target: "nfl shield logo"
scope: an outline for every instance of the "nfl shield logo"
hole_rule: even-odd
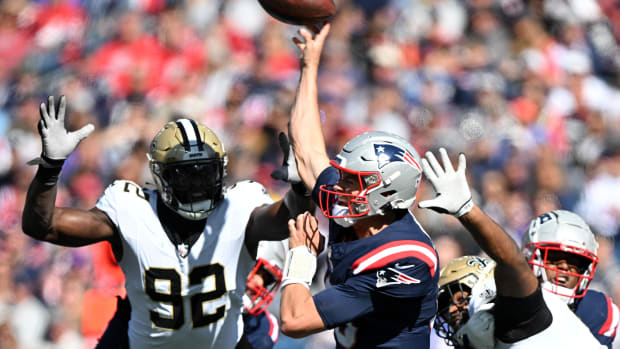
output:
[[[188,245],[184,243],[181,243],[177,245],[177,250],[179,254],[182,258],[184,258],[188,255],[189,251]]]

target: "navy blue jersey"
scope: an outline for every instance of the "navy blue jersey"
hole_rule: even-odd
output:
[[[620,319],[618,308],[609,297],[602,293],[594,290],[588,290],[584,297],[578,301],[575,313],[588,327],[594,336],[598,339],[600,343],[610,348],[615,337]]]
[[[437,310],[436,300],[438,289],[439,268],[437,255],[430,238],[407,210],[397,220],[375,235],[357,240],[351,239],[352,228],[343,228],[330,220],[328,253],[330,274],[327,288],[313,297],[319,314],[327,328],[334,328],[338,348],[428,348],[431,322]],[[313,192],[314,199],[318,202],[318,189],[320,185],[337,183],[338,174],[334,167],[328,167],[319,177]]]

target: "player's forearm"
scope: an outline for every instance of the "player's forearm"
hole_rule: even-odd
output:
[[[537,281],[520,251],[519,247],[513,239],[494,221],[475,204],[471,211],[459,218],[462,224],[467,228],[484,252],[486,252],[497,264],[495,275],[498,293],[505,296],[522,297],[530,295],[537,288]]]
[[[316,179],[322,170],[329,165],[321,123],[318,102],[317,82],[318,66],[305,66],[302,70],[299,84],[292,112],[289,134],[291,135],[292,145],[297,162],[300,176],[309,190],[313,189]]]
[[[52,223],[55,207],[55,203],[57,191],[57,181],[61,167],[47,168],[40,166],[28,190],[22,217],[22,229],[27,235],[40,240],[46,240],[46,238],[52,231]]]
[[[290,284],[283,288],[280,308],[281,326],[282,332],[289,337],[298,338],[304,337],[314,333],[319,332],[325,328],[323,323],[319,315],[309,290],[304,285],[298,284]]]
[[[513,264],[523,259],[518,247],[513,239],[494,221],[487,215],[475,204],[471,211],[459,218],[461,222],[469,231],[482,249],[493,259],[498,263]]]

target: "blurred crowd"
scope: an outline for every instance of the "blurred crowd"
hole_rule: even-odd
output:
[[[276,134],[286,129],[298,76],[298,52],[291,40],[298,28],[271,19],[255,0],[5,0],[0,2],[0,348],[92,348],[115,304],[114,295],[122,293],[123,278],[113,267],[114,261],[106,243],[69,249],[35,241],[21,232],[21,216],[27,189],[36,169],[25,162],[40,155],[41,147],[37,129],[39,104],[49,95],[67,95],[69,130],[92,122],[97,128],[66,161],[60,181],[57,205],[92,208],[105,187],[118,177],[148,185],[151,179],[145,154],[150,141],[164,123],[180,116],[194,117],[213,129],[223,142],[229,155],[228,183],[251,178],[264,184],[276,198],[288,189],[268,176],[282,162]],[[519,242],[530,220],[540,213],[559,208],[573,210],[582,215],[598,236],[600,260],[592,287],[604,291],[620,303],[620,39],[620,2],[613,0],[336,0],[338,8],[324,52],[319,79],[319,96],[326,140],[333,156],[350,137],[370,129],[394,132],[410,140],[421,155],[442,145],[451,153],[464,152],[468,157],[468,170],[476,201]],[[460,255],[481,252],[457,221],[419,208],[412,209],[436,243],[442,265]],[[432,188],[423,182],[417,199],[433,196]]]

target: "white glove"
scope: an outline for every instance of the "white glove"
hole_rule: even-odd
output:
[[[473,207],[472,195],[465,175],[466,163],[466,159],[464,154],[459,154],[459,161],[457,171],[454,170],[445,148],[440,148],[439,151],[441,155],[443,164],[443,168],[431,152],[426,152],[426,158],[422,158],[422,163],[423,171],[426,177],[431,183],[437,194],[434,199],[426,200],[419,203],[419,207],[424,208],[428,208],[440,213],[447,213],[459,217],[469,212]]]
[[[41,120],[39,122],[38,127],[42,140],[42,155],[43,159],[35,159],[29,162],[29,164],[38,164],[49,165],[49,160],[64,160],[74,151],[78,144],[94,130],[94,126],[89,124],[76,131],[68,132],[65,127],[64,122],[66,106],[66,100],[65,96],[61,96],[58,108],[56,110],[53,96],[49,96],[47,104],[41,102],[40,109]]]

